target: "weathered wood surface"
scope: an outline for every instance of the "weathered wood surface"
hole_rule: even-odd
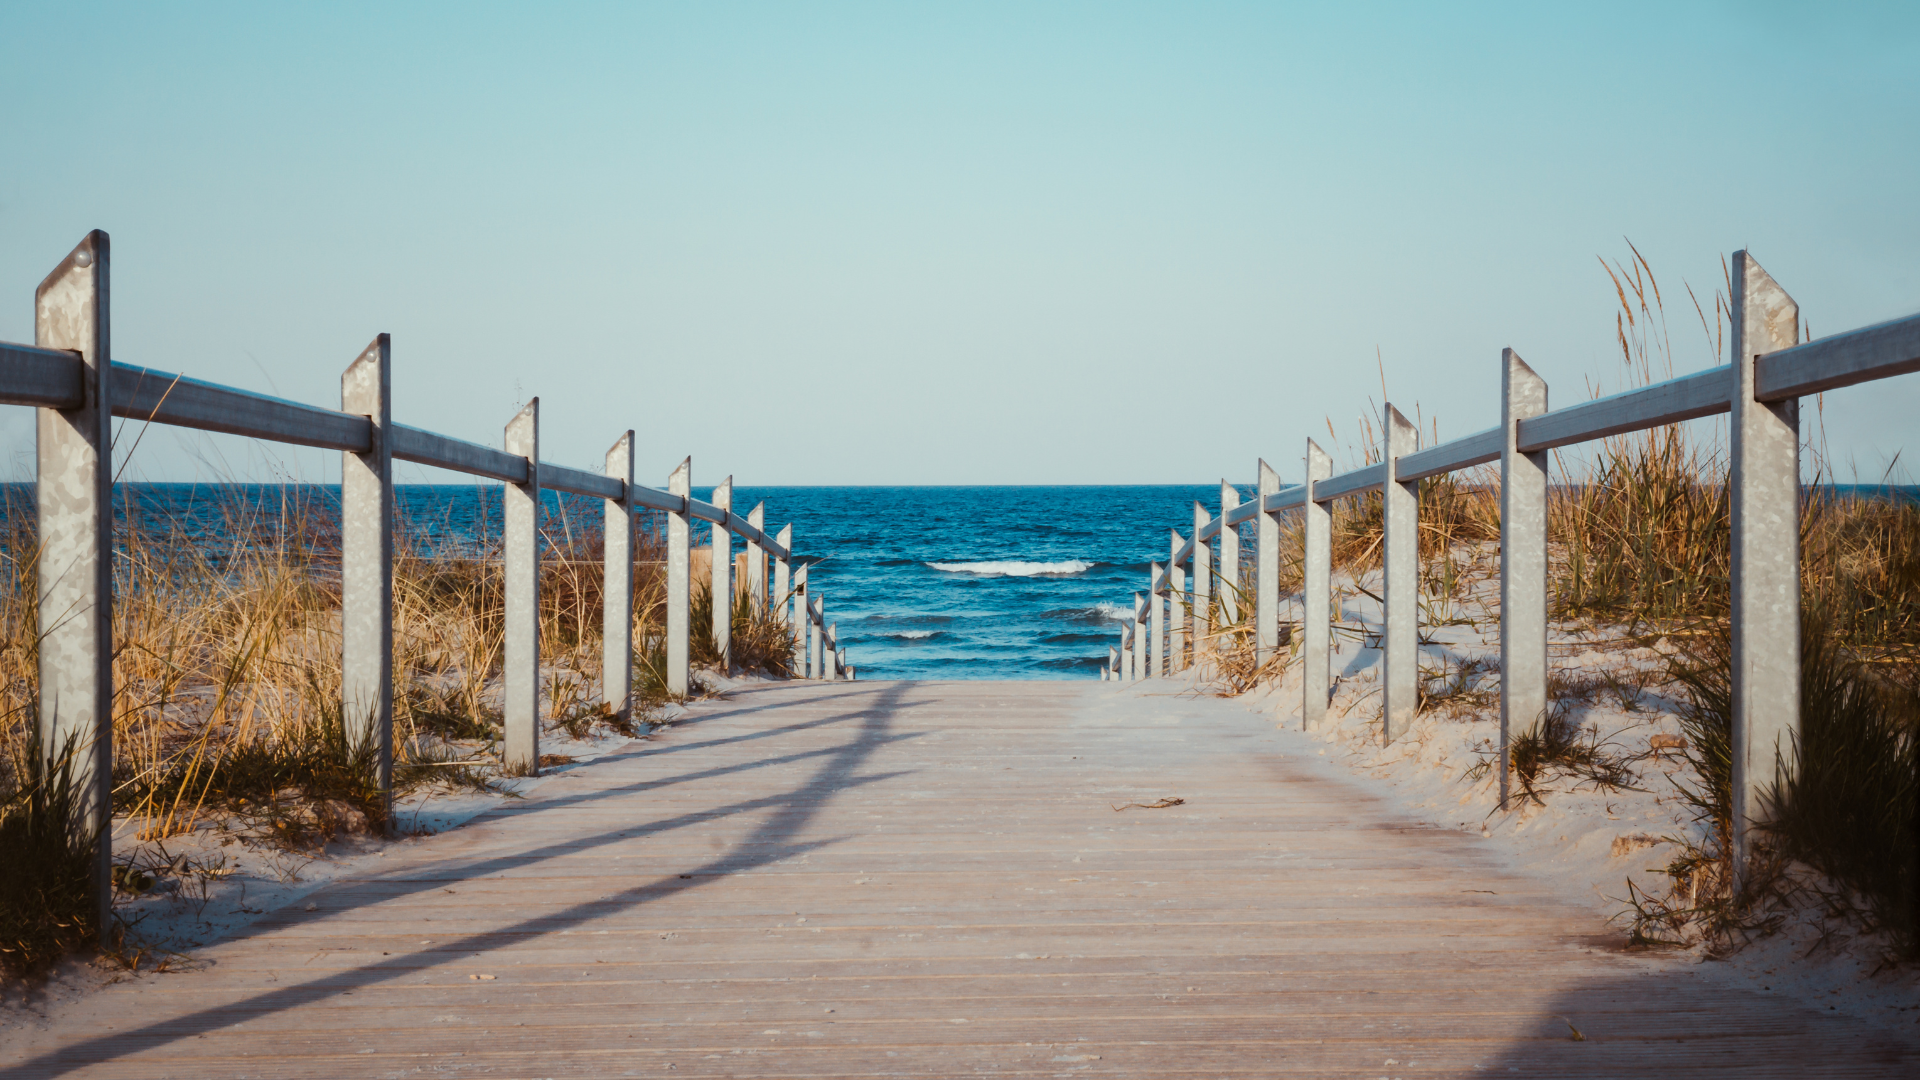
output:
[[[117,985],[67,1009],[47,1031],[13,1034],[0,1077],[601,1076],[1568,1076],[1911,1076],[1920,1073],[1917,1045],[1773,996],[1715,989],[1685,960],[1626,956],[1598,917],[1557,900],[1542,883],[1501,871],[1484,840],[1399,817],[1359,784],[1286,754],[1266,724],[1233,704],[1094,683],[798,683],[741,692],[620,755],[579,767],[464,829],[396,849],[378,877],[339,882],[205,951],[206,968]],[[1170,809],[1111,809],[1164,796],[1188,800]]]

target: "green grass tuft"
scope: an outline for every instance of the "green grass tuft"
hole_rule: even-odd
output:
[[[64,955],[84,947],[97,938],[96,911],[90,888],[90,870],[95,837],[70,828],[77,802],[72,780],[73,753],[64,754],[51,770],[28,743],[12,742],[0,778],[0,927],[0,970],[16,976],[36,976]]]

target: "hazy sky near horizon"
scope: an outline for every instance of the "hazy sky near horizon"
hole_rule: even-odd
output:
[[[1920,311],[1920,7],[1910,4],[1309,5],[961,2],[957,4],[281,5],[4,5],[0,28],[0,340],[32,341],[32,288],[90,227],[112,234],[114,358],[301,400],[337,406],[339,373],[378,331],[393,333],[396,419],[489,444],[528,395],[541,396],[545,459],[594,469],[621,430],[636,428],[641,477],[656,483],[687,453],[701,485],[731,472],[741,484],[1250,482],[1257,455],[1297,481],[1303,436],[1336,432],[1343,463],[1381,395],[1456,436],[1496,423],[1499,349],[1512,345],[1548,379],[1555,405],[1622,384],[1614,288],[1597,259],[1628,260],[1630,238],[1659,276],[1676,374],[1717,363],[1683,282],[1711,309],[1725,254],[1744,246],[1797,298],[1815,336]],[[1823,417],[1832,458],[1871,480],[1918,429],[1920,376],[1827,395]],[[337,477],[337,460],[157,430],[142,437],[129,477],[190,478]],[[31,414],[4,407],[0,427],[17,474],[31,467]],[[406,466],[407,481],[457,479]]]

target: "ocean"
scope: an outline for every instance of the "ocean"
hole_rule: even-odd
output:
[[[769,533],[792,522],[795,548],[862,678],[1035,679],[1096,677],[1135,592],[1145,586],[1149,562],[1167,558],[1170,528],[1190,529],[1194,500],[1216,507],[1218,485],[1110,486],[738,487],[733,496],[737,513],[765,500]],[[172,521],[189,539],[212,546],[234,543],[229,522],[240,516],[259,525],[251,542],[273,542],[275,522],[298,518],[288,508],[308,499],[328,509],[337,504],[337,489],[311,485],[140,484],[119,485],[115,515]],[[396,492],[403,525],[415,540],[444,551],[483,547],[501,528],[498,485],[400,485]],[[598,527],[600,502],[547,492],[548,531],[557,536]],[[28,485],[7,484],[2,514],[31,511]],[[1841,485],[1840,493],[1916,499],[1917,489]],[[706,525],[696,522],[694,544],[708,543]],[[710,498],[711,488],[695,488],[696,498]],[[243,502],[251,513],[232,513]]]
[[[1133,591],[1144,589],[1150,561],[1166,561],[1170,528],[1190,528],[1193,501],[1218,502],[1217,486],[1101,486],[735,488],[736,509],[767,501],[769,525],[793,521],[796,554],[821,561],[808,572],[861,678],[1094,678],[1117,637],[1117,619],[1130,610]]]
[[[861,678],[1095,678],[1135,590],[1144,588],[1150,560],[1166,560],[1169,528],[1190,525],[1193,501],[1217,502],[1218,485],[1088,487],[735,487],[733,506],[742,514],[765,499],[769,534],[792,522],[796,555],[810,565],[810,579]],[[215,549],[235,543],[273,543],[282,523],[305,528],[322,549],[328,547],[339,489],[320,485],[136,483],[116,486],[116,518],[167,524],[190,542]],[[500,534],[500,487],[491,484],[397,485],[398,514],[414,542],[442,551],[478,550]],[[602,512],[600,501],[544,493],[550,535],[597,528]],[[7,484],[4,513],[32,513],[30,485]],[[708,543],[708,526],[695,522],[694,544]],[[235,520],[250,522],[244,537],[233,536]],[[696,487],[696,498],[710,499],[712,488]],[[321,510],[302,518],[302,504]]]

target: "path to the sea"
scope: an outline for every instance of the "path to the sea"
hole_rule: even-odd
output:
[[[1627,956],[1596,914],[1555,900],[1545,884],[1502,871],[1480,838],[1403,818],[1357,783],[1293,757],[1267,723],[1234,704],[1097,683],[877,683],[772,685],[699,706],[688,720],[449,834],[397,848],[380,877],[338,882],[207,951],[204,970],[137,980],[96,993],[0,1061],[0,1077],[115,1077],[1010,1076],[1247,1077],[1920,1075],[1920,1047],[1767,995],[1716,989],[1685,961]],[[1171,809],[1112,808],[1165,796],[1186,800]]]

